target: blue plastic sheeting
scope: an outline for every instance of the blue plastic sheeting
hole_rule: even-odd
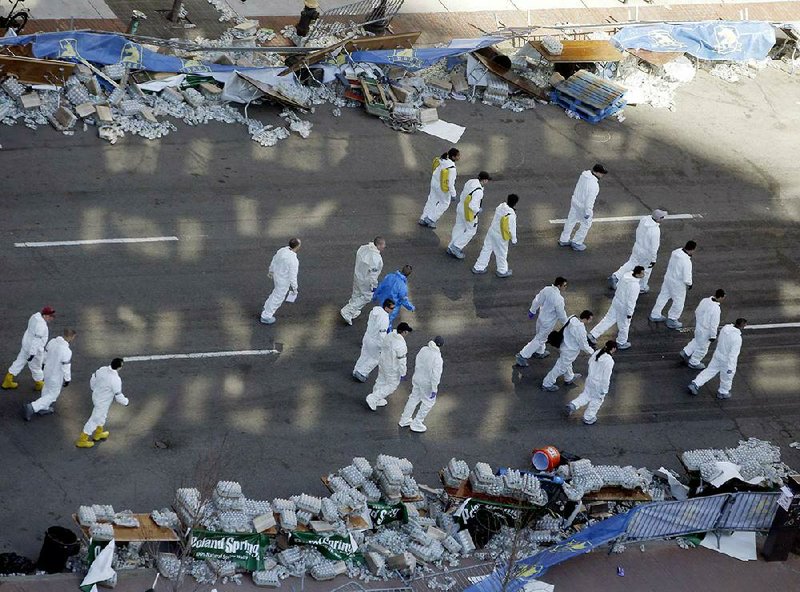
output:
[[[58,59],[79,62],[81,58],[94,64],[108,65],[122,63],[134,70],[145,70],[155,72],[200,73],[243,71],[250,69],[228,65],[211,64],[195,60],[160,54],[147,49],[141,45],[118,35],[74,32],[41,33],[16,37],[0,38],[0,45],[21,45],[32,44],[33,57],[45,59]]]
[[[718,60],[741,61],[752,59],[760,60],[765,58],[775,43],[775,32],[773,26],[767,22],[745,21],[705,21],[695,23],[673,24],[664,23],[651,25],[623,27],[612,39],[621,49],[642,49],[657,52],[684,52],[703,60]]]
[[[623,514],[617,515],[594,524],[584,529],[578,533],[530,557],[517,561],[514,570],[514,578],[506,587],[506,592],[520,592],[527,583],[540,577],[551,567],[572,558],[586,553],[619,537],[625,533],[628,522],[635,510]],[[499,568],[488,577],[466,589],[465,592],[498,592],[504,576],[504,570]]]
[[[353,52],[349,58],[354,62],[365,62],[402,67],[410,71],[416,71],[431,66],[441,59],[466,54],[503,41],[503,37],[483,37],[475,39],[454,39],[447,47],[436,48],[405,49],[362,51]]]

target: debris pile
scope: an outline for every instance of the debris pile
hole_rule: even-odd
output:
[[[736,448],[720,449],[702,449],[687,451],[682,454],[681,459],[687,469],[691,471],[699,471],[703,480],[711,482],[723,472],[719,462],[726,462],[738,465],[742,479],[746,481],[756,480],[772,486],[781,486],[791,469],[781,461],[780,448],[768,442],[753,438],[740,442]]]

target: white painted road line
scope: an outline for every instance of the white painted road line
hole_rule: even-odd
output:
[[[639,221],[644,215],[639,215],[637,216],[622,216],[616,217],[594,218],[592,223],[617,222]],[[666,219],[692,219],[701,218],[704,216],[697,214],[671,214],[666,217]],[[553,220],[549,220],[549,223],[554,224],[562,224],[566,223],[566,219],[555,219]]]
[[[280,353],[279,349],[270,349],[268,350],[248,350],[230,351],[206,352],[179,354],[170,354],[146,356],[126,356],[123,358],[125,362],[134,362],[155,361],[179,359],[195,359],[225,357],[244,356],[270,355]]]
[[[792,322],[790,323],[759,324],[748,325],[744,328],[747,330],[776,329],[785,328],[800,328],[800,322]]]
[[[30,242],[14,243],[14,246],[22,248],[31,247],[35,248],[40,247],[75,246],[87,245],[104,244],[139,243],[161,242],[172,241],[179,241],[179,238],[175,236],[162,236],[160,237],[126,238],[102,239],[63,241],[37,242]]]

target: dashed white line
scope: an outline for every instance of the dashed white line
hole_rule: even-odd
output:
[[[620,222],[639,221],[643,216],[639,215],[637,216],[626,216],[593,218],[593,223]],[[702,218],[703,216],[699,214],[670,214],[665,218],[674,220],[681,219],[691,219]],[[564,224],[567,219],[553,219],[548,222],[554,224]]]
[[[246,350],[228,351],[206,352],[190,353],[168,354],[145,356],[128,356],[124,357],[124,362],[136,362],[155,361],[179,359],[196,359],[241,356],[251,356],[268,355],[280,353],[279,349],[270,349],[268,350]]]
[[[123,238],[61,241],[31,242],[26,242],[14,243],[14,247],[23,248],[53,247],[66,246],[74,246],[104,244],[141,243],[179,241],[179,238],[175,236],[163,236],[159,237]]]
[[[744,328],[747,330],[778,329],[783,328],[800,328],[800,322],[790,322],[788,323],[759,324],[748,325]]]

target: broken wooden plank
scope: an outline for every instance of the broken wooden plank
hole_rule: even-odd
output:
[[[72,75],[75,64],[70,62],[6,55],[0,55],[0,76],[15,76],[21,83],[32,84],[51,84],[57,86],[63,86],[67,78]]]
[[[561,40],[564,49],[560,55],[549,54],[541,41],[530,41],[529,45],[542,55],[544,59],[552,63],[578,63],[601,62],[617,62],[621,61],[623,54],[607,40]]]
[[[548,100],[548,94],[545,89],[538,87],[530,81],[518,75],[509,68],[498,63],[498,58],[508,58],[492,47],[486,47],[471,53],[478,60],[492,73],[513,85],[526,93],[544,100]]]

